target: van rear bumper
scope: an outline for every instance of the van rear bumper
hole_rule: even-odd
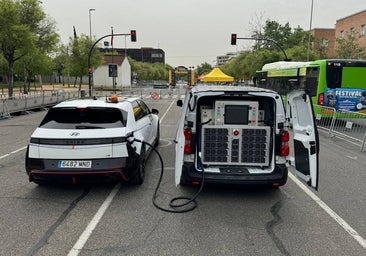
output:
[[[207,183],[233,184],[252,185],[261,185],[282,186],[286,184],[288,176],[288,168],[284,165],[276,165],[275,169],[272,173],[266,174],[251,174],[243,172],[244,173],[231,173],[227,172],[217,173],[204,173],[204,182]],[[195,182],[202,182],[202,171],[198,172],[195,168],[194,164],[185,162],[183,166],[182,172],[181,183],[186,184],[191,184]]]

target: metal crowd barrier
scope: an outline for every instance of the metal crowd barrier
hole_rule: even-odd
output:
[[[18,94],[11,98],[1,97],[0,102],[0,119],[11,118],[11,115],[15,113],[27,113],[33,110],[40,109],[46,109],[62,101],[72,99],[90,97],[87,90],[63,91],[55,90],[53,91],[39,91],[26,94]],[[185,94],[185,89],[178,86],[174,88],[164,88],[164,89],[149,87],[135,87],[123,88],[122,90],[108,91],[96,90],[93,92],[93,96],[98,97],[107,97],[116,93],[130,97],[137,97],[154,100],[158,100],[167,97],[171,98],[176,94],[178,98]],[[156,95],[158,97],[152,97]]]
[[[340,137],[346,140],[351,141],[359,145],[362,152],[366,150],[366,114],[351,111],[343,110],[337,110],[333,108],[316,105],[314,107],[316,118],[318,128],[328,131],[328,137]]]
[[[11,118],[11,114],[16,113],[26,113],[33,110],[38,109],[45,109],[54,105],[62,101],[66,100],[80,97],[80,91],[76,91],[62,92],[63,93],[48,91],[43,91],[41,94],[33,96],[25,96],[14,98],[5,98],[1,99],[0,104],[0,119]]]

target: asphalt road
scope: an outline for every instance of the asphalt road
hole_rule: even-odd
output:
[[[145,183],[139,187],[116,183],[52,186],[39,186],[28,181],[24,168],[25,147],[29,141],[30,135],[46,112],[36,112],[31,114],[0,121],[0,255],[270,255],[365,255],[366,224],[365,220],[366,204],[366,153],[360,152],[358,147],[338,139],[330,139],[320,132],[321,146],[319,191],[310,190],[307,194],[290,176],[287,184],[279,189],[250,188],[234,186],[205,186],[198,198],[198,208],[186,213],[168,213],[157,209],[152,203],[152,197],[160,175],[161,167],[158,157],[153,153],[148,160]],[[161,140],[158,149],[164,161],[164,175],[158,194],[157,202],[160,206],[167,207],[170,199],[176,196],[192,196],[198,191],[197,187],[175,187],[174,182],[174,139],[180,110],[174,103],[175,99],[169,97],[155,101],[148,99],[149,106],[159,109],[161,119]]]

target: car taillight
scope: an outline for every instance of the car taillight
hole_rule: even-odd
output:
[[[289,154],[290,149],[289,148],[289,142],[290,136],[288,131],[282,131],[281,134],[281,144],[280,155],[283,156],[288,156]]]
[[[191,143],[192,137],[192,133],[191,129],[184,129],[185,142],[184,147],[184,154],[191,154],[192,152]]]
[[[324,106],[324,93],[320,93],[318,96],[317,104],[322,106],[323,104]]]

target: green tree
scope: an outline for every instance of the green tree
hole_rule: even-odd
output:
[[[22,58],[15,64],[15,72],[19,74],[24,74],[24,85],[26,85],[25,91],[30,91],[30,86],[31,81],[37,75],[42,74],[46,74],[51,75],[54,70],[54,63],[51,57],[41,52],[40,49],[37,48],[27,54]]]
[[[336,39],[337,45],[336,49],[337,57],[343,59],[357,59],[365,57],[364,49],[360,46],[356,39],[354,35],[350,34],[345,38],[340,38]]]
[[[168,80],[168,73],[172,68],[172,67],[166,64],[158,63],[154,63],[140,62],[129,58],[129,62],[131,66],[131,74],[136,73],[137,75],[137,80],[141,81],[144,80]]]
[[[68,51],[70,50],[67,48],[69,47],[61,45],[63,46],[60,46],[57,52],[55,57],[53,59],[53,65],[55,69],[58,79],[57,78],[58,83],[61,83],[61,77],[65,76],[65,74],[68,78],[67,83],[68,81],[68,87],[70,87],[69,78],[70,71],[70,67],[69,63],[70,63]],[[62,79],[63,85],[66,79]]]
[[[0,45],[1,53],[7,62],[8,91],[9,97],[12,97],[14,82],[14,71],[15,63],[30,53],[37,55],[38,53],[47,54],[53,50],[59,38],[55,30],[54,22],[52,22],[50,18],[48,18],[41,7],[41,2],[37,0],[0,0]]]
[[[69,60],[67,64],[70,71],[70,75],[79,78],[79,90],[81,90],[82,81],[82,77],[88,75],[88,62],[89,54],[90,50],[94,43],[87,34],[82,34],[70,39],[69,45],[67,47],[69,52],[68,56]],[[90,62],[91,66],[95,69],[101,65],[103,61],[103,57],[100,51],[99,52],[95,46],[90,57]],[[76,85],[76,79],[74,85]]]
[[[198,65],[195,71],[197,75],[197,76],[201,76],[200,75],[209,73],[213,68],[209,63],[205,62],[200,65]]]

